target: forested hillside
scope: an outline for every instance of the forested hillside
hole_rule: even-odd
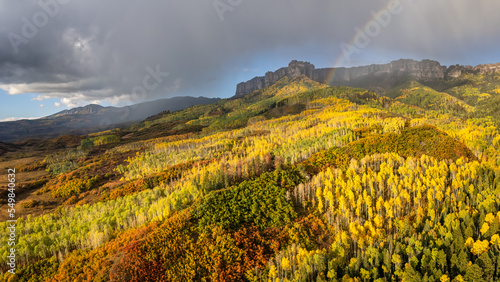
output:
[[[1,281],[500,281],[500,136],[497,110],[500,106],[500,74],[467,74],[452,81],[425,85],[411,80],[385,92],[386,97],[361,88],[332,87],[315,82],[304,76],[284,77],[273,85],[241,97],[156,115],[127,128],[110,130],[82,137],[64,137],[75,145],[66,147],[39,144],[32,151],[9,146],[0,164],[3,168],[15,168],[18,175],[17,201],[17,270],[14,276],[2,265]],[[5,258],[9,254],[7,222],[0,225],[0,253]],[[0,208],[7,211],[7,202],[3,201]]]

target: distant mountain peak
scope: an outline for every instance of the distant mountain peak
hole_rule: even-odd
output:
[[[66,134],[85,134],[128,125],[133,122],[137,122],[164,111],[178,111],[196,105],[207,104],[216,102],[220,100],[219,98],[194,97],[186,96],[161,99],[122,107],[104,107],[100,105],[94,104],[64,110],[40,119],[26,120],[7,122],[0,122],[0,141],[5,142],[11,142],[29,138],[51,138]]]
[[[78,107],[61,111],[52,115],[51,115],[46,118],[52,118],[70,115],[81,114],[97,114],[103,110],[104,109],[109,108],[113,108],[111,107],[105,107],[95,104],[90,104],[82,107]]]

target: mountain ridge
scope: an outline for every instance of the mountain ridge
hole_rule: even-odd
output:
[[[385,64],[376,64],[347,68],[343,67],[335,68],[324,68],[316,69],[314,65],[309,62],[293,60],[289,63],[288,67],[284,67],[272,72],[266,72],[264,76],[258,76],[237,85],[234,97],[240,97],[259,89],[269,86],[285,76],[289,76],[294,77],[300,75],[304,75],[315,81],[333,86],[348,86],[369,88],[371,90],[385,90],[396,85],[409,78],[430,82],[442,80],[450,80],[467,73],[474,74],[481,74],[500,71],[500,63],[479,65],[474,67],[470,66],[454,65],[447,67],[442,65],[437,61],[425,59],[421,61],[417,61],[412,59],[401,59]]]
[[[42,118],[54,118],[62,116],[78,114],[97,114],[104,109],[115,108],[116,110],[116,107],[104,107],[97,104],[90,104],[83,106],[64,110],[48,116]]]
[[[151,116],[164,111],[178,111],[196,105],[213,103],[221,99],[219,98],[214,98],[183,96],[156,100],[122,107],[104,107],[99,105],[93,104],[61,111],[56,113],[39,119],[11,121],[7,122],[0,122],[0,141],[5,142],[13,142],[28,138],[51,138],[66,134],[85,134],[117,127],[129,125],[132,122],[143,120]]]

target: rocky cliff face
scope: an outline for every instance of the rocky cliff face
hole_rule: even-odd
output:
[[[293,77],[303,75],[315,81],[331,85],[341,85],[363,87],[375,89],[386,89],[395,85],[408,78],[413,78],[422,81],[432,81],[455,78],[464,73],[483,73],[500,71],[500,64],[479,65],[475,67],[457,65],[448,67],[442,66],[437,61],[427,60],[418,61],[409,59],[401,59],[387,64],[363,66],[348,68],[330,68],[316,69],[310,62],[292,61],[287,67],[281,68],[273,72],[268,72],[262,77],[256,77],[246,82],[239,83],[237,86],[235,97],[240,97],[259,89],[269,86],[285,76]]]
[[[441,66],[438,62],[429,60],[418,61],[412,60],[398,60],[387,64],[363,66],[348,68],[329,68],[316,70],[312,79],[319,82],[331,85],[341,85],[362,87],[375,88],[387,88],[392,86],[409,77],[424,81],[430,81],[442,79],[444,78],[446,67]]]
[[[277,81],[285,76],[294,77],[304,75],[310,78],[312,78],[314,75],[315,66],[308,62],[301,62],[294,60],[289,63],[288,67],[281,68],[273,72],[268,72],[262,77],[256,77],[246,82],[238,83],[235,96],[238,97],[243,96],[254,91],[262,88],[267,87],[273,84]]]
[[[447,68],[445,75],[445,79],[451,79],[456,78],[463,74],[480,74],[491,73],[500,72],[500,63],[496,63],[498,64],[491,64],[479,65],[475,67],[470,66],[454,65]]]
[[[479,65],[474,68],[477,71],[482,74],[487,73],[494,72],[492,73],[500,72],[500,63],[495,63],[497,64],[491,64]]]

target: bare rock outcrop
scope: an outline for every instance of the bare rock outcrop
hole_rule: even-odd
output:
[[[273,72],[269,71],[262,77],[256,77],[246,82],[239,83],[237,86],[235,97],[240,97],[259,89],[270,86],[285,76],[294,77],[302,75],[312,78],[315,68],[311,63],[294,60],[289,63],[288,67],[281,68]]]
[[[431,60],[425,60],[419,61],[408,59],[401,59],[385,64],[377,64],[348,68],[328,68],[316,69],[312,63],[293,60],[287,67],[281,68],[273,72],[267,72],[263,77],[256,77],[246,82],[239,83],[237,86],[235,97],[240,97],[259,89],[269,86],[273,84],[284,76],[294,77],[303,75],[315,81],[332,85],[341,85],[385,89],[391,87],[405,79],[412,78],[422,81],[432,81],[455,78],[466,72],[487,72],[500,70],[500,64],[490,65],[482,65],[475,67],[452,66],[448,68],[445,66],[441,66],[439,62]]]

